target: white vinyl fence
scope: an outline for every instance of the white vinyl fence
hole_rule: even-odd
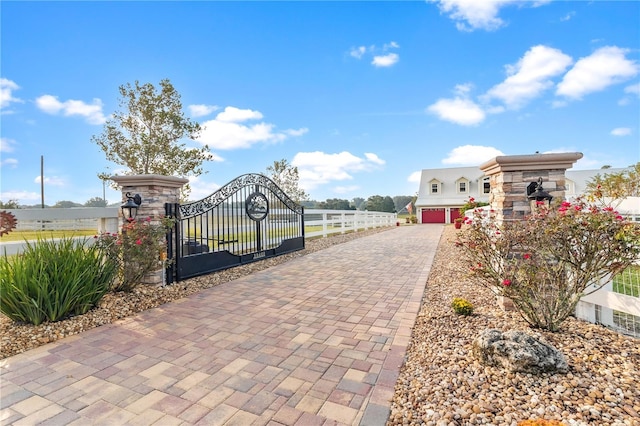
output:
[[[640,265],[634,265],[622,273],[611,279],[599,290],[582,298],[576,308],[576,317],[593,323],[601,324],[625,334],[631,335],[640,338]],[[640,197],[629,197],[615,207],[626,218],[640,226]]]
[[[359,230],[363,230],[380,227],[395,226],[397,221],[397,214],[393,213],[375,212],[351,210],[335,210],[305,209],[304,215],[305,229],[305,237],[310,238],[320,236],[325,237],[334,233],[338,233],[355,232]]]
[[[594,293],[584,296],[576,307],[576,317],[594,323],[603,325],[625,334],[640,337],[640,265],[634,265],[619,275],[607,281],[605,285]]]
[[[117,219],[119,207],[110,207],[98,208],[81,207],[77,208],[16,209],[7,210],[17,218],[17,231],[32,231],[73,230],[91,230],[109,232],[117,232],[118,226],[118,219]]]
[[[119,207],[108,207],[106,208],[77,208],[17,209],[9,210],[17,219],[17,230],[32,231],[45,231],[44,235],[46,238],[46,231],[57,230],[93,230],[97,232],[118,232],[118,213]],[[305,228],[310,230],[305,234],[305,238],[324,237],[336,233],[354,232],[378,227],[395,226],[397,219],[397,214],[380,212],[307,209],[305,213]],[[0,254],[14,255],[20,252],[25,245],[23,241],[9,242],[0,241]]]

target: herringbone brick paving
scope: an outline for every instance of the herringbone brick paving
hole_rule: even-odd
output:
[[[1,360],[0,421],[2,425],[274,425],[383,425],[386,421],[394,389],[442,229],[440,225],[403,226],[325,249],[99,328]]]

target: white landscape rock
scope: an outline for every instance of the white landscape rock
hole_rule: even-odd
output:
[[[568,372],[568,364],[563,354],[552,346],[522,331],[510,331],[504,332],[494,329],[486,329],[474,340],[472,348],[474,356],[484,365],[501,367],[511,372],[519,372],[535,374],[560,372],[564,373]]]

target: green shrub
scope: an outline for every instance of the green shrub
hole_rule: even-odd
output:
[[[459,315],[472,315],[474,308],[472,304],[466,300],[461,298],[454,298],[451,305],[455,313]]]
[[[116,272],[116,264],[105,257],[98,246],[85,247],[86,240],[82,240],[65,237],[58,240],[49,240],[39,239],[34,243],[27,242],[26,250],[19,256],[8,257],[6,253],[0,257],[0,311],[12,320],[30,323],[37,325],[45,321],[57,321],[72,315],[83,314],[96,305],[109,289]]]
[[[468,199],[463,206],[459,208],[459,214],[464,218],[467,210],[474,209],[480,207],[488,206],[490,204],[486,202],[476,201],[474,197],[469,197]]]

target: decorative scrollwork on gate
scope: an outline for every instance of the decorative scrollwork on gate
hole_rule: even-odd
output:
[[[227,198],[245,186],[260,185],[268,189],[272,192],[289,208],[297,213],[302,214],[302,207],[294,201],[289,198],[272,180],[265,176],[260,174],[245,174],[224,185],[220,189],[208,196],[200,200],[193,202],[179,205],[180,218],[185,219],[191,217],[196,216],[212,209],[223,203]]]

